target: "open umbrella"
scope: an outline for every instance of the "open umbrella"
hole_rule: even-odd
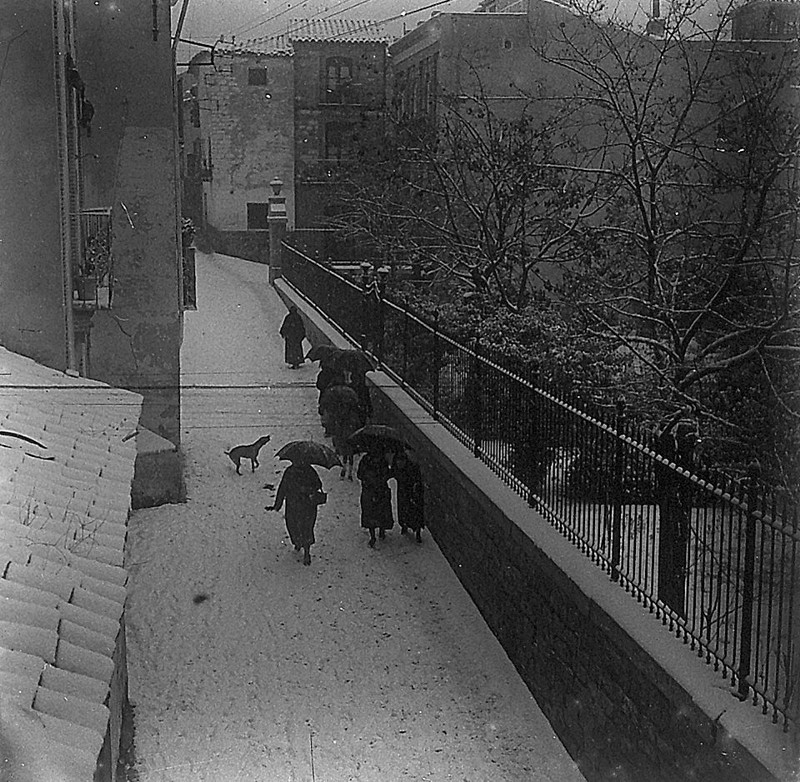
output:
[[[364,374],[377,368],[375,361],[363,351],[356,349],[342,349],[332,359],[337,369],[343,370],[358,374]]]
[[[309,440],[304,441],[292,441],[283,446],[275,455],[278,459],[291,461],[296,464],[309,464],[318,465],[328,469],[341,464],[338,456],[331,448],[324,444]]]
[[[321,344],[312,347],[305,356],[307,360],[325,362],[334,358],[338,353],[342,352],[340,349],[330,345]]]
[[[410,447],[401,433],[396,429],[390,426],[378,424],[369,424],[355,431],[347,440],[355,451],[366,451],[372,448],[383,448],[387,450],[397,450]]]

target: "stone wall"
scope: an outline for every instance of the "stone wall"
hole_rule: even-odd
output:
[[[477,483],[422,433],[386,394],[374,394],[376,419],[401,427],[410,437],[426,478],[426,517],[432,535],[553,726],[557,734],[590,782],[678,782],[686,779],[707,782],[756,782],[776,779],[746,749],[728,736],[716,717],[700,708],[690,694],[593,598],[586,594],[536,543],[516,521],[508,517],[495,498],[496,490],[485,483]],[[588,569],[594,569],[607,582],[600,586],[639,609],[637,604],[576,549]],[[654,617],[641,608],[642,621],[652,623],[652,633],[668,644],[676,642]],[[528,510],[529,524],[549,526],[534,510]],[[718,687],[726,689],[721,676]]]
[[[265,264],[269,263],[269,231],[227,231],[217,229],[208,225],[204,233],[215,252]]]

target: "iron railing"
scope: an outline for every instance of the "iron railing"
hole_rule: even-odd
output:
[[[702,469],[694,460],[691,432],[680,430],[660,438],[627,421],[621,401],[614,410],[594,410],[506,368],[486,354],[479,343],[463,346],[442,332],[436,320],[429,322],[385,299],[378,285],[363,287],[284,244],[283,276],[357,344],[374,355],[385,370],[425,409],[609,575],[727,679],[743,701],[748,698],[787,730],[798,719],[800,665],[798,590],[798,547],[800,535],[797,506],[788,498],[762,484],[755,468],[744,482]]]
[[[112,208],[99,208],[85,209],[80,212],[80,235],[81,245],[80,256],[73,270],[73,306],[78,308],[97,309],[110,309],[113,295]]]

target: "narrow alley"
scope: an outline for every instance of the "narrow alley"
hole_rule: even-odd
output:
[[[131,701],[134,706],[136,769],[140,782],[285,782],[510,781],[580,782],[583,778],[428,533],[420,545],[394,528],[371,550],[359,521],[359,482],[341,481],[337,470],[318,470],[330,499],[320,509],[310,567],[304,567],[288,540],[282,513],[266,513],[286,463],[274,459],[275,450],[291,439],[324,439],[316,409],[316,363],[292,372],[283,362],[283,344],[277,333],[286,309],[267,282],[267,267],[224,256],[198,254],[198,311],[186,313],[182,361],[182,434],[188,502],[137,511],[131,517],[128,547],[131,577],[127,616]],[[224,451],[270,434],[255,473],[245,460],[239,476]]]

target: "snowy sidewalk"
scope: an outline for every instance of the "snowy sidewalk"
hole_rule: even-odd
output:
[[[132,574],[127,610],[130,693],[135,712],[137,770],[140,782],[327,782],[462,781],[581,782],[583,778],[426,530],[420,546],[394,529],[372,550],[358,521],[358,482],[340,481],[337,471],[319,470],[330,499],[320,509],[310,567],[304,567],[288,541],[282,514],[265,512],[285,464],[274,460],[274,452],[289,439],[324,439],[316,411],[315,363],[293,372],[283,365],[283,346],[277,332],[286,310],[267,282],[267,268],[229,257],[197,255],[198,311],[186,314],[183,354],[183,448],[186,459],[188,502],[133,513],[128,547]],[[240,477],[223,451],[270,433],[255,474],[244,461]]]

